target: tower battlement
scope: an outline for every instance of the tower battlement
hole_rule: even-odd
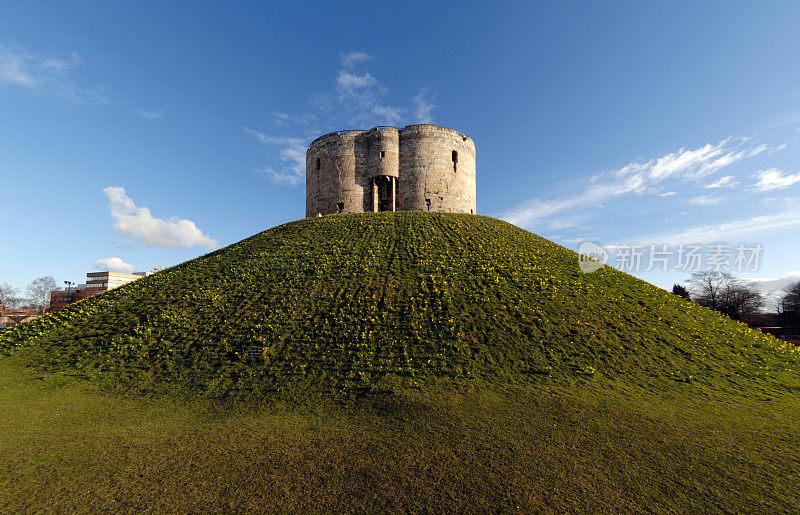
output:
[[[368,131],[356,130],[332,132],[315,139],[308,148],[306,156],[306,217],[336,213],[394,211],[434,211],[476,213],[476,161],[475,146],[472,140],[458,131],[430,124],[418,124],[399,129],[392,127],[376,127]]]

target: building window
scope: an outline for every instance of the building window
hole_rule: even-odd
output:
[[[380,151],[380,157],[382,160],[385,156],[385,151]]]
[[[426,206],[428,211],[430,211],[431,201],[430,199],[425,199]]]
[[[337,205],[338,213],[342,213],[344,208],[344,203],[342,202],[338,202]]]
[[[456,150],[453,150],[451,156],[451,160],[452,158],[454,172],[457,171],[458,154]]]
[[[320,158],[317,158],[316,163],[316,170],[319,171],[321,167],[321,162]]]

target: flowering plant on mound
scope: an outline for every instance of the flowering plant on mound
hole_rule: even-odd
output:
[[[589,274],[581,273],[575,253],[509,224],[484,217],[437,213],[333,215],[285,224],[209,254],[76,304],[0,335],[0,349],[11,350],[30,346],[38,363],[129,383],[170,382],[220,394],[277,389],[305,380],[349,388],[378,387],[392,375],[415,381],[427,377],[547,382],[618,380],[654,385],[690,376],[695,383],[721,389],[742,380],[796,376],[798,349],[608,267]],[[264,349],[260,358],[248,358],[248,348]]]

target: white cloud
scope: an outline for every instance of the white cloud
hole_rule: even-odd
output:
[[[145,119],[157,119],[162,117],[164,113],[163,111],[148,111],[137,107],[136,113],[141,117]]]
[[[595,236],[585,236],[587,237],[569,238],[566,239],[562,238],[558,238],[554,237],[553,239],[560,239],[564,243],[572,244],[577,243],[582,243],[586,241],[592,242],[596,242],[600,241],[600,238]]]
[[[374,58],[366,52],[351,52],[342,55],[342,67],[336,75],[333,91],[317,94],[318,114],[325,115],[328,126],[367,129],[377,125],[398,126],[403,119],[410,123],[433,122],[432,112],[435,107],[432,102],[434,92],[422,87],[414,98],[410,107],[397,106],[387,100],[390,91],[371,73],[358,65],[372,61]]]
[[[752,186],[755,190],[764,192],[773,190],[786,188],[796,183],[800,182],[800,173],[796,174],[789,174],[773,167],[772,169],[762,170],[753,175],[759,180]]]
[[[255,137],[262,143],[269,145],[275,145],[281,147],[279,151],[279,156],[282,161],[288,164],[288,168],[283,171],[277,171],[270,167],[264,167],[258,170],[257,173],[266,177],[276,184],[298,185],[305,180],[305,156],[307,145],[303,139],[287,137],[272,137],[248,128],[244,128],[245,131]]]
[[[655,159],[644,162],[634,161],[613,172],[596,175],[590,178],[587,185],[575,195],[559,199],[532,199],[500,216],[500,217],[518,226],[530,226],[535,223],[557,223],[564,228],[563,221],[551,220],[557,215],[563,219],[563,212],[572,209],[586,210],[597,206],[610,199],[631,194],[657,193],[656,186],[669,180],[676,181],[697,181],[708,175],[743,159],[757,155],[768,149],[765,145],[742,149],[740,147],[747,144],[747,138],[728,138],[716,144],[706,144],[696,149],[687,150],[683,148]],[[658,194],[668,196],[671,192]]]
[[[800,122],[800,110],[796,110],[787,112],[772,118],[772,119],[765,121],[764,128],[769,130],[788,125],[794,125]]]
[[[343,109],[352,123],[371,126],[378,125],[395,126],[402,117],[400,108],[385,103],[384,99],[388,90],[378,82],[376,78],[368,72],[358,74],[345,70],[340,70],[336,80],[335,90],[339,108]]]
[[[657,159],[648,166],[648,174],[649,178],[658,181],[665,179],[676,174],[680,174],[692,169],[696,170],[703,165],[710,165],[722,152],[721,148],[724,144],[724,142],[717,145],[706,144],[705,146],[694,150],[686,150],[682,148],[678,151],[673,153],[667,154]]]
[[[71,54],[67,59],[44,56],[19,48],[12,48],[0,44],[0,83],[21,87],[39,93],[49,93],[71,102],[87,104],[104,104],[111,103],[103,87],[86,88],[78,85],[73,77],[73,73],[80,63],[80,59],[77,54]]]
[[[703,187],[706,189],[729,188],[732,188],[739,184],[739,181],[733,176],[725,176]]]
[[[652,243],[674,245],[696,243],[712,243],[726,241],[730,242],[739,239],[748,238],[754,236],[759,238],[772,231],[783,230],[800,227],[800,210],[780,212],[715,224],[704,225],[669,233],[657,233],[634,238],[627,238],[625,242]]]
[[[341,60],[342,66],[346,68],[350,68],[362,63],[370,61],[374,59],[371,55],[365,52],[359,51],[352,51],[354,52],[344,53],[341,56]]]
[[[26,59],[20,55],[12,53],[4,49],[0,49],[0,80],[3,82],[28,87],[36,85],[37,81],[28,69]]]
[[[662,193],[661,193],[657,196],[664,197],[674,196],[677,193],[674,191],[670,191]]]
[[[284,125],[289,124],[292,120],[292,116],[286,113],[282,112],[274,112],[273,117],[276,124],[280,125]]]
[[[135,270],[135,266],[125,262],[120,257],[108,257],[92,261],[90,264],[94,269],[125,273],[131,273]]]
[[[743,278],[743,280],[753,283],[765,298],[768,303],[772,303],[773,306],[781,300],[785,293],[785,288],[795,283],[800,282],[800,271],[789,271],[786,276],[775,278]]]
[[[372,108],[372,114],[376,120],[382,120],[378,125],[394,126],[398,124],[402,117],[402,109],[390,106],[376,106]]]
[[[775,278],[749,278],[744,280],[760,283],[769,283],[780,284],[780,288],[787,286],[796,282],[800,281],[800,271],[789,271],[786,275],[781,277]]]
[[[719,196],[707,196],[703,195],[699,196],[693,198],[689,200],[690,203],[696,205],[703,205],[701,206],[718,204],[724,199]]]
[[[413,113],[417,123],[432,123],[433,119],[432,112],[436,106],[433,103],[432,93],[426,88],[421,88],[417,96],[413,98],[414,111]]]
[[[148,246],[175,248],[198,246],[213,248],[218,247],[218,242],[203,233],[192,221],[175,217],[168,219],[153,217],[149,209],[145,207],[137,207],[133,201],[126,194],[124,187],[107,187],[102,190],[108,196],[110,212],[115,221],[112,229],[119,235],[133,238]]]
[[[355,95],[357,90],[377,85],[377,80],[369,73],[365,73],[361,75],[354,74],[344,70],[340,70],[336,83],[337,87],[343,94],[350,95]]]
[[[387,101],[389,90],[371,73],[361,65],[375,59],[366,52],[357,51],[341,54],[342,67],[337,71],[331,90],[314,95],[315,112],[298,115],[281,112],[273,113],[273,125],[294,132],[291,137],[274,136],[247,128],[243,129],[264,144],[277,148],[277,159],[260,168],[257,173],[277,184],[298,185],[304,181],[305,171],[305,154],[309,141],[326,131],[319,126],[335,129],[367,129],[377,126],[401,126],[401,122],[412,123],[433,123],[434,93],[426,88],[421,88],[408,106],[399,106]]]

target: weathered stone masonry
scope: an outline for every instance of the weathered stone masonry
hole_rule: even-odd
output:
[[[454,130],[430,124],[420,124],[398,129],[390,127],[377,127],[367,131],[352,130],[330,133],[314,140],[308,148],[306,158],[306,217],[344,212],[417,211],[476,212],[476,169],[475,146],[470,138]]]

